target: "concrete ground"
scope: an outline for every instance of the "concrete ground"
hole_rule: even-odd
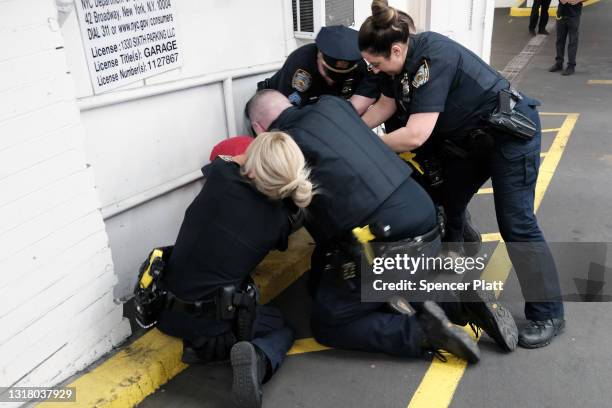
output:
[[[279,371],[265,387],[264,407],[447,407],[461,408],[486,407],[612,407],[612,359],[607,340],[612,336],[612,303],[569,303],[565,305],[568,325],[565,333],[546,348],[534,350],[518,349],[510,354],[501,353],[487,336],[480,340],[482,359],[478,365],[468,367],[452,361],[446,364],[415,360],[403,360],[379,354],[330,350],[289,355]],[[565,77],[547,70],[554,60],[554,31],[538,55],[534,56],[515,86],[543,102],[540,108],[544,128],[543,151],[551,151],[543,160],[539,182],[541,203],[537,212],[541,226],[550,242],[612,242],[612,84],[588,84],[588,80],[612,80],[612,1],[603,1],[584,9],[580,34],[577,71],[574,76]],[[227,364],[189,367],[138,406],[146,408],[163,407],[230,407],[231,370]],[[520,51],[528,40],[526,18],[510,18],[505,10],[497,10],[494,28],[492,63],[499,71]],[[297,328],[298,338],[308,338],[308,298],[305,293],[305,276],[274,300]],[[497,232],[491,193],[484,191],[471,203],[471,211],[484,234]],[[519,324],[524,324],[521,305],[512,304],[511,308]],[[511,275],[509,285],[516,284]]]

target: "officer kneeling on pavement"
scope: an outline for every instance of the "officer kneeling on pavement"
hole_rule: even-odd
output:
[[[290,212],[282,200],[289,197],[297,207],[305,207],[310,203],[313,189],[301,150],[290,137],[280,132],[264,133],[251,143],[244,155],[232,157],[219,157],[203,169],[207,179],[201,191],[188,208],[174,247],[157,249],[143,266],[136,290],[136,302],[141,322],[149,325],[155,322],[154,312],[160,313],[157,326],[163,333],[183,339],[184,347],[183,361],[187,363],[206,362],[231,358],[233,373],[233,397],[239,407],[260,407],[262,399],[261,386],[278,368],[294,340],[293,331],[285,325],[279,311],[274,308],[257,304],[257,293],[249,274],[272,249],[287,249],[287,241],[292,229]],[[150,302],[151,291],[158,297]],[[158,251],[166,252],[156,259]]]
[[[352,234],[353,228],[380,225],[379,241],[402,241],[407,250],[418,246],[426,256],[436,256],[440,246],[440,232],[436,210],[429,196],[410,176],[411,170],[365,124],[349,103],[337,97],[323,95],[317,103],[301,108],[294,107],[288,99],[277,91],[262,90],[248,102],[247,111],[253,128],[258,135],[275,128],[285,131],[296,141],[311,167],[311,176],[318,192],[306,210],[305,225],[317,243],[311,266],[314,296],[311,325],[316,340],[325,345],[333,347],[386,353],[404,357],[418,357],[444,349],[472,363],[479,361],[478,345],[460,327],[452,325],[448,321],[461,325],[471,323],[483,329],[505,350],[514,350],[517,340],[516,324],[505,309],[480,293],[469,293],[472,303],[446,302],[439,305],[431,301],[413,305],[418,314],[406,314],[395,304],[391,311],[387,303],[361,303],[358,268],[346,268],[346,264],[357,263],[353,256],[356,244]]]
[[[441,34],[430,32],[412,35],[405,15],[387,4],[385,0],[375,0],[372,4],[372,15],[366,19],[359,31],[359,46],[373,70],[383,76],[383,95],[362,118],[371,127],[375,127],[395,112],[396,102],[404,105],[410,115],[404,127],[382,136],[383,142],[396,152],[412,151],[432,138],[436,146],[456,153],[444,162],[444,179],[443,204],[447,214],[449,242],[462,242],[465,222],[465,211],[469,201],[487,179],[492,179],[497,220],[502,238],[505,242],[526,300],[524,313],[530,322],[520,333],[520,345],[527,348],[545,347],[565,326],[559,281],[554,261],[534,215],[534,194],[540,159],[541,127],[537,110],[538,102],[512,89],[505,78],[468,49]]]
[[[279,71],[272,77],[258,83],[258,90],[265,89],[274,89],[287,96],[292,103],[297,106],[303,106],[315,102],[322,95],[334,95],[348,99],[359,113],[363,114],[369,106],[374,103],[379,94],[378,81],[375,76],[368,72],[367,67],[359,51],[357,39],[358,32],[343,25],[322,27],[317,36],[314,44],[309,44],[302,46],[291,53]]]

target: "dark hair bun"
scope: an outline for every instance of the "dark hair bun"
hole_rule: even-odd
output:
[[[387,28],[393,24],[397,17],[397,11],[393,8],[388,6],[388,0],[374,0],[371,7],[372,13],[372,20],[375,27],[380,28]]]

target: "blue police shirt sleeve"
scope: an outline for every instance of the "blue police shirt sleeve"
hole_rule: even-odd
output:
[[[379,78],[372,73],[366,72],[355,90],[354,94],[362,96],[369,98],[376,98],[380,95],[379,84]]]
[[[450,50],[446,52],[439,51],[431,56],[423,59],[410,83],[412,89],[410,107],[410,113],[444,112],[446,102],[456,75],[457,69],[459,62],[459,54],[454,50]]]
[[[378,80],[379,89],[382,94],[390,98],[395,98],[394,86],[393,79],[389,75],[382,73],[377,74]]]

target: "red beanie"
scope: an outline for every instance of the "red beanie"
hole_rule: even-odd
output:
[[[210,161],[213,161],[217,156],[221,155],[236,156],[245,153],[248,147],[254,139],[249,136],[235,136],[222,141],[215,145],[212,150],[210,156]]]

